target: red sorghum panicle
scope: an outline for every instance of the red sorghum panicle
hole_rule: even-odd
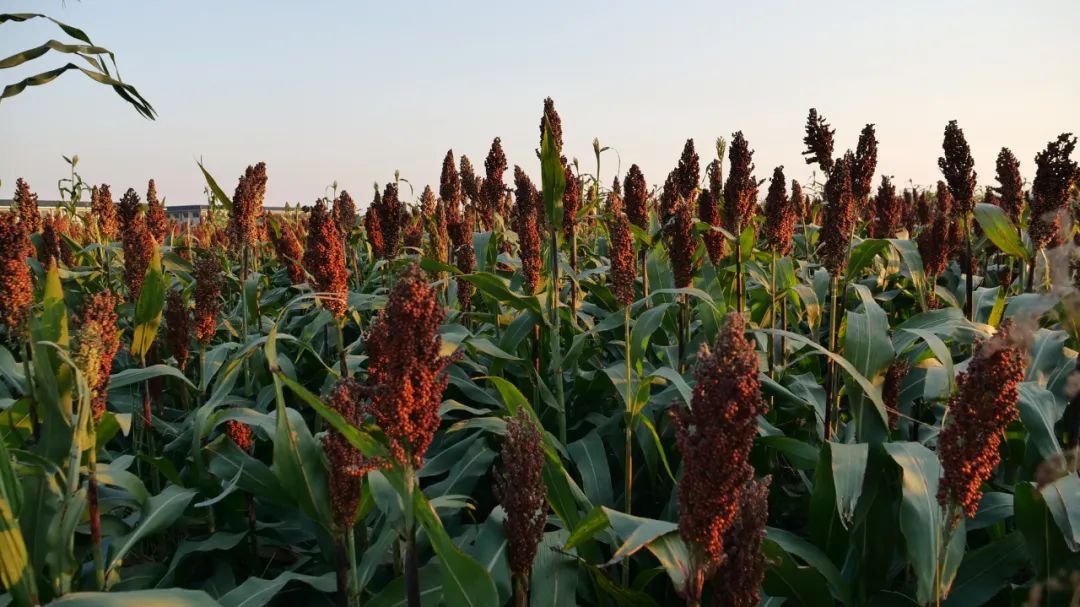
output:
[[[424,231],[423,219],[418,209],[411,209],[406,212],[406,217],[403,235],[403,243],[406,248],[417,249],[421,249]]]
[[[957,244],[954,233],[956,224],[952,219],[952,199],[948,189],[944,182],[939,182],[936,200],[936,205],[931,222],[919,235],[917,239],[917,245],[927,274],[932,277],[939,276],[944,270]]]
[[[978,345],[966,371],[959,374],[956,393],[950,398],[948,422],[939,438],[938,453],[944,470],[937,498],[942,505],[951,503],[968,517],[974,516],[982,496],[981,485],[989,479],[1000,460],[998,449],[1002,435],[1009,423],[1018,418],[1018,388],[1025,375],[1025,346],[1016,339],[1015,329],[1008,320],[994,336]]]
[[[956,219],[963,218],[973,211],[975,202],[976,173],[974,169],[974,163],[968,143],[956,120],[952,120],[947,124],[944,134],[943,146],[944,156],[938,159],[938,165],[944,177],[954,201],[952,210]]]
[[[550,96],[544,99],[544,109],[542,118],[539,127],[540,137],[539,141],[541,146],[544,133],[545,125],[545,121],[550,125],[552,141],[557,153],[561,155],[563,147],[563,132],[561,123],[561,119],[554,106],[554,102]]]
[[[666,242],[673,270],[675,288],[684,288],[692,286],[693,279],[696,272],[694,257],[698,243],[694,230],[694,206],[693,199],[686,199],[676,193],[673,212],[667,232]]]
[[[331,428],[322,438],[322,445],[327,458],[332,464],[328,480],[331,506],[335,523],[340,529],[349,529],[355,523],[363,479],[367,472],[385,466],[384,462],[368,459],[335,429]],[[356,381],[346,378],[337,383],[326,400],[326,405],[338,413],[350,424],[357,427],[364,424],[366,413],[364,402],[368,391]]]
[[[129,292],[129,301],[134,302],[138,301],[144,279],[152,255],[157,243],[148,228],[142,215],[137,213],[129,223],[122,235],[124,259],[124,280]]]
[[[608,217],[609,251],[611,289],[617,301],[626,307],[634,302],[635,262],[633,244],[633,236],[630,230],[630,223],[627,216],[623,211],[623,203],[615,186],[608,195],[608,205],[607,209]]]
[[[147,227],[157,242],[162,243],[168,230],[168,219],[164,207],[157,194],[155,181],[152,178],[148,183],[148,188],[146,196],[147,205],[146,214]]]
[[[882,400],[885,406],[888,417],[890,429],[895,429],[899,414],[899,399],[902,382],[909,372],[909,366],[906,360],[897,359],[892,362],[887,369],[882,389]]]
[[[458,269],[465,274],[472,274],[475,264],[475,250],[473,242],[474,207],[466,206],[462,215],[462,222],[458,224],[458,230],[462,233],[459,238],[461,242],[455,252],[455,264]],[[457,292],[460,309],[466,311],[471,309],[472,296],[475,289],[472,283],[459,276],[457,280]]]
[[[1031,188],[1032,195],[1030,225],[1029,231],[1035,248],[1044,248],[1056,238],[1060,229],[1060,218],[1057,213],[1065,206],[1071,185],[1077,174],[1077,164],[1070,157],[1078,141],[1071,133],[1065,133],[1047,145],[1046,149],[1037,154],[1035,160],[1037,166],[1036,175]]]
[[[117,208],[121,237],[127,232],[133,230],[136,223],[143,223],[142,219],[141,202],[138,195],[133,188],[129,188],[121,198]]]
[[[209,345],[216,333],[217,319],[221,304],[220,300],[222,279],[221,275],[223,270],[219,259],[214,253],[204,250],[199,250],[193,268],[193,277],[195,281],[194,296],[195,308],[194,315],[196,340],[203,346]]]
[[[413,266],[398,281],[391,292],[387,306],[380,314],[372,326],[366,343],[370,386],[372,390],[370,411],[386,438],[391,458],[402,464],[410,464],[418,469],[422,466],[424,455],[439,425],[439,408],[448,378],[446,368],[453,360],[441,355],[441,339],[438,330],[445,316],[444,310],[437,302],[434,289],[427,283],[418,267]]]
[[[626,213],[630,223],[642,229],[648,229],[648,209],[647,205],[648,193],[645,177],[637,164],[632,164],[624,180],[624,201]]]
[[[261,214],[267,183],[266,164],[261,162],[253,166],[248,166],[244,174],[239,180],[233,198],[226,230],[231,248],[236,252],[247,246],[254,246],[257,242],[257,219]]]
[[[546,489],[543,479],[544,455],[541,432],[524,407],[519,407],[516,416],[508,420],[501,450],[502,472],[495,476],[495,492],[506,513],[503,528],[508,544],[508,559],[511,572],[527,585],[538,545],[542,539],[546,520]]]
[[[53,215],[47,215],[43,222],[41,238],[42,242],[43,256],[41,260],[42,265],[47,268],[54,260],[59,266],[61,251],[61,244],[57,232]]]
[[[22,178],[18,178],[16,182],[16,189],[13,200],[12,209],[17,212],[20,222],[24,224],[24,230],[29,234],[35,233],[41,229],[42,225],[42,218],[38,206],[38,197],[36,193],[31,192],[29,186]]]
[[[253,442],[253,434],[249,426],[240,421],[231,419],[226,421],[226,434],[235,445],[241,450],[246,452],[251,450]]]
[[[387,183],[384,189],[377,208],[384,247],[383,253],[386,259],[392,259],[396,257],[402,245],[406,210],[404,203],[399,199],[399,189],[397,183]]]
[[[802,188],[799,182],[793,179],[791,182],[791,187],[790,202],[797,215],[799,221],[807,224],[812,223],[810,204],[810,198],[804,195]]]
[[[480,210],[482,222],[486,229],[491,229],[494,224],[495,215],[498,211],[505,187],[502,176],[507,168],[507,160],[502,148],[500,139],[496,137],[493,141],[484,164],[486,176],[483,181],[480,193]]]
[[[377,203],[381,198],[377,190],[375,196],[375,200],[367,209],[364,216],[365,231],[368,242],[372,252],[372,256],[376,259],[382,259],[385,255],[385,242],[383,236]]]
[[[733,134],[732,141],[728,152],[730,171],[724,187],[724,220],[728,229],[737,239],[747,226],[751,225],[757,204],[758,183],[753,174],[754,166],[752,161],[753,153],[741,131]]]
[[[82,315],[78,321],[79,328],[72,347],[73,357],[84,375],[87,387],[91,390],[91,409],[95,423],[99,422],[106,409],[107,395],[113,360],[120,345],[120,336],[116,328],[117,316],[115,310],[118,301],[106,290],[89,297]]]
[[[877,164],[877,144],[876,135],[873,124],[866,124],[860,134],[853,163],[851,167],[852,193],[855,198],[857,209],[865,209],[872,189],[872,182]]]
[[[672,227],[672,222],[677,211],[678,195],[677,170],[673,170],[668,173],[659,198],[658,211],[661,227],[661,234],[667,237]]]
[[[915,202],[915,213],[918,219],[918,224],[924,227],[929,226],[934,217],[933,209],[926,191],[919,191],[914,194]]]
[[[293,285],[306,281],[306,275],[301,264],[303,257],[303,248],[297,235],[291,224],[288,220],[280,220],[270,225],[269,234],[277,259],[285,268]]]
[[[708,167],[707,171],[710,181],[710,188],[702,190],[698,198],[698,218],[713,228],[722,228],[722,218],[719,199],[722,189],[717,187],[720,182],[719,173],[722,169],[719,160],[714,160]],[[725,253],[726,243],[724,235],[715,229],[703,233],[703,238],[709,258],[714,266],[718,266]]]
[[[687,139],[676,169],[676,179],[677,191],[679,195],[688,200],[692,199],[694,191],[698,186],[700,178],[700,163],[698,154],[696,152],[693,139]]]
[[[425,187],[421,200],[425,216],[426,229],[428,234],[428,239],[425,251],[426,255],[443,264],[449,263],[449,238],[445,206],[445,202],[436,199],[430,187]],[[444,277],[445,273],[437,271],[436,275],[440,278]]]
[[[743,491],[736,518],[725,538],[725,559],[717,571],[712,583],[714,594],[714,605],[733,607],[757,607],[760,603],[760,591],[767,563],[761,546],[766,535],[766,525],[768,517],[768,499],[771,476],[766,477],[749,481]]]
[[[902,225],[904,218],[904,201],[896,195],[896,189],[889,176],[883,176],[875,197],[873,215],[868,227],[869,235],[873,238],[892,238]]]
[[[577,226],[577,216],[579,212],[581,204],[581,184],[572,171],[569,164],[564,163],[564,169],[565,187],[562,200],[564,216],[563,227],[563,235],[568,244],[575,234]]]
[[[807,165],[817,163],[823,172],[827,174],[831,173],[833,165],[834,134],[835,130],[830,128],[824,117],[819,115],[815,108],[810,108],[805,129],[804,143],[807,147],[803,153]]]
[[[337,318],[342,318],[347,308],[347,286],[348,274],[343,246],[340,233],[324,200],[319,200],[311,210],[309,218],[309,232],[302,263],[313,278],[313,287],[320,294],[318,300]]]
[[[191,337],[191,323],[186,301],[179,290],[171,289],[166,298],[165,318],[167,342],[180,369],[185,369],[189,356],[189,348]]]
[[[479,192],[482,186],[482,180],[476,175],[472,164],[467,156],[462,155],[459,162],[460,166],[460,176],[462,187],[463,200],[472,205],[477,207],[479,200]]]
[[[745,336],[745,323],[740,315],[732,313],[718,335],[714,348],[702,347],[694,373],[695,384],[690,405],[672,409],[678,447],[683,459],[683,474],[678,486],[679,533],[692,548],[698,580],[688,592],[700,596],[700,583],[709,579],[725,555],[725,538],[738,515],[744,491],[754,472],[748,460],[757,427],[757,416],[766,412],[767,406],[761,397],[758,360],[752,341]]]
[[[101,236],[108,240],[114,238],[119,230],[119,226],[116,207],[113,201],[110,189],[107,184],[103,184],[99,187],[95,186],[91,192],[91,216]]]
[[[766,197],[764,210],[765,220],[762,237],[768,248],[776,255],[785,256],[789,254],[792,249],[797,210],[788,197],[786,187],[786,179],[783,172],[783,165],[775,168]]]
[[[996,178],[1000,186],[996,188],[1000,201],[1000,205],[1011,220],[1015,223],[1019,222],[1023,211],[1024,205],[1023,180],[1019,169],[1020,162],[1008,148],[1003,147],[997,156],[996,165]]]
[[[335,223],[342,235],[343,239],[347,239],[356,223],[357,214],[355,202],[347,191],[343,190],[333,201],[333,218]]]
[[[834,277],[846,267],[849,242],[855,223],[855,201],[851,185],[851,170],[855,157],[850,150],[836,162],[825,185],[825,207],[823,211],[820,254],[823,264]]]
[[[537,219],[537,209],[540,205],[540,196],[529,178],[519,166],[514,166],[514,173],[516,192],[514,212],[514,231],[517,233],[522,267],[524,291],[528,294],[536,293],[542,266],[540,246],[540,238]]]
[[[447,219],[452,239],[455,226],[462,221],[461,213],[462,193],[461,179],[456,166],[452,148],[445,155],[440,176],[440,198],[446,202],[448,215]]]

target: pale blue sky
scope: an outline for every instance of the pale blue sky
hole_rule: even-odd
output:
[[[270,176],[267,204],[313,200],[335,179],[366,205],[373,181],[386,182],[397,169],[418,187],[436,183],[445,150],[467,154],[480,169],[492,137],[501,135],[510,161],[537,176],[536,143],[542,98],[552,95],[563,119],[567,151],[591,169],[593,136],[620,151],[623,173],[632,161],[641,165],[651,186],[674,166],[686,137],[694,137],[705,160],[712,154],[714,137],[742,129],[754,148],[759,179],[783,163],[789,176],[805,180],[811,172],[799,153],[807,108],[817,106],[837,129],[837,151],[853,146],[863,123],[876,122],[881,147],[879,171],[921,184],[934,183],[944,125],[958,118],[973,148],[981,186],[992,180],[995,155],[1002,144],[1013,148],[1030,180],[1034,154],[1061,131],[1080,131],[1080,1],[1043,1],[759,2],[360,2],[241,0],[68,0],[2,0],[0,11],[43,11],[86,30],[94,41],[116,51],[123,77],[137,86],[161,114],[156,122],[143,119],[109,90],[73,74],[0,103],[0,197],[10,197],[16,176],[26,177],[43,198],[56,198],[56,180],[66,174],[61,155],[78,153],[84,179],[143,190],[151,176],[171,203],[202,202],[204,185],[194,161],[200,156],[230,194],[245,165],[266,160]],[[63,33],[42,23],[0,25],[0,57]],[[616,156],[606,153],[602,174],[607,183],[616,168]],[[57,55],[35,61],[38,71],[63,64]],[[27,71],[3,70],[0,85],[13,82]]]

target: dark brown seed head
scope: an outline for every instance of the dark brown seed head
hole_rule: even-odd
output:
[[[1037,154],[1035,160],[1037,166],[1036,175],[1031,188],[1032,199],[1031,204],[1030,233],[1035,248],[1043,248],[1053,242],[1060,230],[1060,222],[1059,211],[1065,206],[1070,188],[1077,174],[1077,163],[1070,158],[1077,144],[1077,138],[1070,133],[1065,133],[1047,145],[1046,149]]]
[[[903,224],[904,201],[896,195],[896,189],[889,176],[883,176],[874,200],[874,211],[869,226],[869,233],[872,238],[892,238]]]
[[[576,232],[577,226],[577,216],[580,210],[582,194],[581,189],[581,183],[573,173],[569,164],[564,163],[564,170],[565,186],[562,200],[564,216],[563,227],[563,234],[566,241],[570,242]]]
[[[484,164],[486,177],[481,184],[480,201],[481,220],[489,230],[494,224],[495,216],[499,210],[505,188],[502,176],[507,168],[507,160],[502,148],[500,139],[496,137],[492,143]]]
[[[1014,334],[1015,329],[1008,320],[993,337],[979,344],[967,368],[957,379],[957,392],[950,398],[948,423],[939,436],[938,453],[944,470],[937,498],[942,505],[951,503],[968,517],[974,517],[982,496],[982,484],[988,480],[1000,461],[999,444],[1006,427],[1019,416],[1017,405],[1020,384],[1024,379],[1026,367],[1025,349]]]
[[[383,239],[383,258],[392,259],[396,257],[403,243],[404,223],[407,215],[405,206],[399,197],[399,189],[397,183],[387,183],[376,209],[379,215],[379,223]]]
[[[938,159],[938,165],[950,190],[954,203],[952,210],[955,219],[965,218],[973,210],[975,202],[976,173],[974,169],[974,163],[968,143],[956,120],[952,120],[947,124],[944,135],[943,146],[944,155]]]
[[[745,323],[740,315],[732,313],[720,332],[713,348],[702,347],[694,373],[695,383],[690,404],[671,409],[676,431],[676,443],[683,460],[682,478],[677,486],[680,536],[692,547],[695,564],[702,580],[709,579],[723,560],[728,548],[726,540],[738,516],[747,485],[754,477],[749,457],[757,427],[757,416],[768,411],[760,390],[758,361],[753,342],[744,335]]]
[[[460,218],[462,197],[462,190],[461,179],[456,166],[453,151],[448,150],[444,159],[440,180],[440,197],[446,202],[449,214],[448,219],[451,225],[461,222]]]
[[[507,428],[501,451],[502,473],[495,476],[495,492],[507,514],[503,526],[508,545],[508,558],[511,572],[518,578],[524,579],[527,583],[546,522],[546,489],[543,478],[544,456],[541,431],[522,406],[515,416],[507,421]]]
[[[688,200],[692,198],[695,190],[698,186],[700,179],[700,162],[699,157],[695,150],[693,139],[687,139],[676,169],[676,179],[677,191],[679,195]]]
[[[332,428],[322,437],[322,445],[327,458],[332,464],[328,479],[331,507],[335,524],[342,532],[355,525],[360,501],[363,478],[368,472],[385,466],[386,462],[367,458],[359,451],[338,431]],[[366,410],[365,401],[369,391],[352,379],[346,378],[338,381],[325,401],[326,406],[335,411],[354,427],[365,424]]]
[[[624,306],[629,305],[634,302],[635,263],[633,241],[629,220],[623,210],[624,205],[617,188],[617,179],[616,184],[608,195],[607,203],[610,271],[611,288],[616,300]]]
[[[467,156],[462,155],[460,159],[460,176],[462,184],[462,191],[465,198],[474,205],[478,203],[479,199],[479,191],[482,185],[480,178],[476,175],[472,164]]]
[[[365,231],[366,237],[371,248],[374,259],[382,259],[385,255],[385,245],[379,212],[381,204],[381,198],[377,189],[374,199],[367,209],[364,216]]]
[[[303,258],[303,248],[297,235],[290,222],[283,220],[277,222],[270,227],[269,234],[277,259],[286,269],[292,284],[301,284],[307,279],[301,262]]]
[[[519,166],[514,166],[515,189],[514,230],[517,234],[522,268],[524,291],[528,294],[535,293],[539,283],[540,272],[542,267],[539,229],[537,219],[537,210],[540,205],[540,195],[529,178]]]
[[[26,261],[32,248],[25,226],[18,219],[17,212],[13,209],[6,212],[0,212],[0,323],[6,326],[12,341],[24,334],[25,324],[29,307],[33,300],[33,288],[29,267]]]
[[[248,166],[244,174],[239,180],[233,198],[226,230],[231,247],[234,251],[238,251],[247,246],[254,246],[257,242],[257,220],[261,215],[267,184],[266,164],[261,162],[253,166]]]
[[[714,594],[714,605],[723,605],[729,607],[757,607],[760,603],[760,590],[768,563],[762,551],[762,543],[765,538],[768,515],[768,499],[771,476],[748,481],[741,494],[737,514],[724,539],[725,557],[712,582]]]
[[[804,143],[807,147],[803,153],[807,164],[817,163],[823,172],[828,175],[831,171],[833,166],[834,135],[835,130],[831,128],[823,116],[819,116],[815,108],[810,108],[805,129]]]
[[[340,232],[324,200],[319,200],[312,208],[309,218],[309,231],[303,259],[304,266],[312,277],[314,289],[320,294],[318,299],[337,318],[342,318],[347,308],[347,290],[348,272]]]
[[[851,169],[855,161],[855,155],[849,150],[845,155],[836,161],[825,185],[825,205],[822,220],[820,255],[823,264],[834,277],[846,267],[849,243],[855,223],[855,199],[852,191],[851,176]]]
[[[702,191],[698,198],[698,218],[713,228],[722,228],[723,222],[719,199],[722,191],[719,175],[721,171],[721,164],[720,160],[713,160],[707,170],[710,184],[710,188]],[[726,247],[726,240],[723,234],[717,230],[713,229],[704,233],[703,238],[709,258],[714,266],[718,266],[725,253]]]
[[[786,179],[783,172],[783,166],[775,167],[766,198],[764,211],[765,215],[765,221],[762,236],[767,247],[776,255],[785,256],[789,254],[792,249],[797,210],[788,197],[786,187]]]
[[[83,374],[91,394],[91,408],[95,423],[99,422],[106,409],[107,397],[113,360],[120,346],[120,335],[116,328],[117,316],[115,308],[119,301],[106,291],[89,297],[82,315],[77,321],[78,331],[73,341],[71,349],[74,361]]]
[[[997,156],[996,165],[996,178],[999,184],[996,189],[1000,199],[1000,205],[1014,223],[1018,223],[1023,212],[1024,204],[1023,181],[1019,169],[1020,162],[1008,148],[1003,147]]]
[[[16,189],[13,201],[12,209],[17,212],[20,222],[24,224],[25,231],[29,234],[39,231],[42,227],[42,218],[38,206],[38,197],[36,193],[31,192],[29,186],[22,178],[18,178],[16,182]]]
[[[875,130],[873,124],[867,124],[861,131],[856,150],[854,163],[852,167],[852,192],[856,200],[856,204],[859,209],[865,208],[872,189],[872,183],[877,164],[877,143]]]
[[[119,230],[119,224],[117,214],[117,210],[112,198],[110,189],[107,184],[103,184],[99,187],[95,186],[91,193],[91,216],[100,234],[107,240],[114,238]]]
[[[174,289],[169,291],[166,300],[165,316],[167,341],[180,369],[184,369],[189,357],[189,346],[191,338],[191,324],[187,304],[179,290]]]
[[[723,190],[724,202],[724,218],[727,229],[736,237],[752,222],[757,204],[758,183],[753,174],[754,166],[752,159],[754,153],[741,131],[733,134],[728,154],[730,166],[729,174]]]
[[[410,464],[418,469],[422,466],[424,455],[440,423],[439,409],[448,377],[446,369],[453,359],[441,355],[441,338],[438,331],[446,313],[438,303],[435,291],[426,281],[418,267],[414,266],[393,286],[386,309],[382,310],[371,328],[366,344],[368,356],[369,387],[371,392],[370,412],[386,438],[391,458],[401,464]]]
[[[648,194],[646,180],[638,165],[634,164],[629,168],[624,181],[625,208],[629,221],[634,225],[642,229],[648,229],[648,209],[647,204]]]
[[[216,333],[217,319],[221,305],[222,266],[218,257],[212,252],[205,250],[200,250],[197,254],[193,268],[193,276],[195,280],[194,296],[195,308],[194,312],[196,340],[203,346],[209,345]]]
[[[121,236],[125,233],[134,229],[135,223],[143,223],[142,219],[141,202],[138,195],[133,188],[129,188],[122,197],[117,207]]]
[[[124,259],[124,278],[129,294],[129,301],[137,302],[141,293],[141,290],[153,251],[157,247],[157,243],[148,228],[142,215],[137,213],[122,234]]]
[[[352,198],[346,190],[342,190],[342,192],[334,199],[332,212],[335,223],[342,235],[343,239],[347,239],[356,223],[357,215],[356,204]]]
[[[157,242],[163,243],[168,229],[168,220],[164,206],[158,196],[155,183],[153,179],[149,181],[146,199],[147,203],[146,216],[147,226]]]
[[[551,96],[544,99],[544,106],[543,115],[539,126],[540,134],[540,143],[541,147],[545,126],[545,121],[550,125],[552,140],[556,152],[561,155],[563,147],[563,132],[560,117],[555,108]]]

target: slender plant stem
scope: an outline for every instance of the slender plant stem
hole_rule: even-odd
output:
[[[97,460],[96,433],[96,425],[91,419],[90,448],[88,454],[88,479],[87,498],[89,511],[91,538],[93,546],[93,553],[96,590],[105,591],[105,581],[104,560],[101,540],[100,513],[98,494],[98,487],[96,471]]]
[[[824,438],[827,442],[832,438],[836,404],[838,400],[836,381],[836,366],[830,357],[827,368],[827,395],[824,422]],[[836,331],[837,327],[837,305],[839,286],[839,274],[832,276],[830,299],[829,332],[829,351],[835,354],[837,341]]]
[[[404,507],[405,515],[405,560],[404,567],[407,601],[408,607],[421,607],[421,598],[419,582],[419,568],[415,542],[415,514],[413,504],[413,493],[415,489],[416,478],[411,463],[404,465],[405,501]]]
[[[967,260],[965,271],[966,281],[966,298],[965,303],[966,315],[969,320],[974,321],[974,307],[973,294],[974,290],[973,281],[973,275],[976,265],[973,253],[971,227],[971,219],[972,215],[969,213],[964,222],[966,254]]]
[[[649,298],[649,285],[647,261],[648,252],[646,248],[642,247],[639,254],[641,270],[642,284],[643,297],[645,301],[646,310],[652,306]]]
[[[552,366],[556,391],[556,400],[558,408],[558,429],[560,441],[565,445],[567,436],[567,421],[563,383],[562,357],[560,339],[561,334],[560,325],[559,298],[559,267],[558,234],[557,230],[551,229],[551,313],[552,317],[551,336],[551,344]]]
[[[335,577],[337,588],[336,604],[340,607],[348,607],[350,603],[349,590],[350,582],[347,541],[343,532],[339,532],[335,534],[334,542],[335,558]]]
[[[349,571],[349,591],[350,599],[348,602],[350,606],[357,602],[361,590],[359,586],[359,577],[358,573],[355,528],[351,526],[346,531],[345,536],[345,540]]]
[[[624,484],[624,509],[626,514],[632,514],[633,466],[632,460],[633,452],[633,428],[636,417],[634,413],[632,382],[632,370],[630,348],[631,333],[630,322],[630,315],[631,306],[627,304],[624,308],[625,381],[626,403],[627,410],[625,416],[625,450],[624,457],[625,461]],[[629,581],[630,567],[629,559],[624,559],[623,572],[623,584],[627,585]]]

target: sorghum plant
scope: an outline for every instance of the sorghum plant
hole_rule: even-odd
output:
[[[508,420],[501,453],[503,471],[495,477],[495,492],[506,513],[503,527],[508,546],[508,559],[514,588],[514,605],[522,607],[528,604],[528,594],[532,567],[546,522],[546,490],[543,479],[544,456],[541,431],[524,407],[518,409],[516,415]]]

